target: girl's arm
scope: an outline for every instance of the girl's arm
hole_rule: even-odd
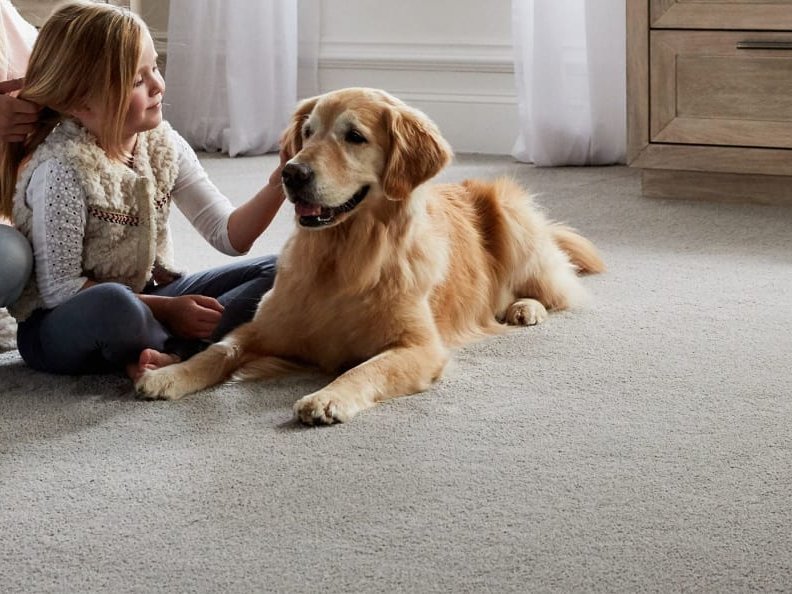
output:
[[[210,338],[221,319],[224,308],[216,299],[202,295],[185,295],[173,297],[143,294],[138,294],[139,298],[147,305],[156,319],[167,326],[172,333],[185,338]]]
[[[230,202],[209,179],[193,150],[181,136],[174,132],[172,137],[179,157],[179,175],[172,193],[173,201],[190,222],[213,247],[228,255],[239,255],[247,252],[254,242],[269,225],[277,212],[284,199],[280,182],[280,171],[286,159],[282,154],[280,166],[272,173],[267,184],[252,198],[236,208]]]
[[[86,206],[84,190],[77,180],[71,168],[65,166],[56,159],[51,159],[40,165],[33,174],[26,195],[27,201],[33,212],[33,230],[32,239],[39,291],[45,307],[53,309],[80,291],[99,284],[82,274],[82,249],[86,217]],[[209,338],[222,317],[223,306],[215,299],[200,295],[188,295],[173,297],[139,294],[138,298],[150,308],[154,317],[176,334],[188,338]]]
[[[285,155],[281,153],[281,159],[277,168],[270,176],[267,184],[251,199],[234,210],[229,218],[228,225],[228,234],[231,243],[237,251],[244,253],[250,249],[255,241],[271,223],[285,198],[281,181],[281,171],[287,159]]]
[[[80,291],[89,280],[82,272],[82,249],[86,217],[85,195],[72,170],[54,158],[39,165],[33,173],[26,194],[27,205],[32,209],[32,243],[35,262],[35,271],[40,295],[46,308],[53,308]]]
[[[224,308],[216,299],[202,295],[185,295],[174,297],[145,294],[135,294],[151,311],[153,316],[170,330],[175,335],[187,338],[210,338],[221,319]],[[80,291],[96,285],[96,281],[89,279],[81,286]]]

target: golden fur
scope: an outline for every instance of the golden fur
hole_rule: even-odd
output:
[[[568,227],[548,222],[521,187],[507,179],[438,185],[425,184],[450,161],[451,151],[433,123],[422,114],[380,90],[344,89],[302,102],[284,136],[284,147],[294,156],[284,170],[284,185],[298,215],[298,226],[282,252],[274,288],[263,297],[254,319],[188,361],[143,374],[136,387],[143,397],[173,399],[228,379],[260,379],[310,366],[339,375],[328,386],[295,402],[296,417],[308,424],[326,424],[343,421],[385,399],[426,390],[442,373],[451,348],[511,325],[531,325],[543,321],[549,309],[563,309],[580,304],[586,296],[577,272],[600,272],[604,267],[593,245]],[[362,201],[350,208],[349,198],[363,196]]]

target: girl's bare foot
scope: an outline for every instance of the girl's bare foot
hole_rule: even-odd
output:
[[[141,352],[138,362],[127,365],[127,373],[133,382],[137,382],[144,371],[158,369],[176,363],[180,362],[180,358],[175,355],[160,352],[153,349],[146,349]]]

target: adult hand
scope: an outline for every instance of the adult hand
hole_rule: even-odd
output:
[[[184,338],[210,338],[219,322],[224,308],[217,300],[211,297],[200,295],[186,295],[170,298],[161,313],[160,321],[166,324],[173,333]]]
[[[22,89],[25,79],[15,79],[0,83],[0,139],[4,142],[19,142],[24,141],[28,134],[34,130],[34,125],[38,119],[40,107],[32,102],[15,97],[9,94]]]

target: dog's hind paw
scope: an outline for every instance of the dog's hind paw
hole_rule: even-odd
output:
[[[544,321],[548,317],[548,313],[544,305],[537,300],[525,298],[514,302],[508,309],[506,316],[506,321],[509,325],[524,326],[536,325]]]
[[[329,425],[349,420],[363,408],[348,398],[331,393],[324,393],[320,391],[299,399],[294,405],[293,409],[296,417],[303,423],[309,425]]]

